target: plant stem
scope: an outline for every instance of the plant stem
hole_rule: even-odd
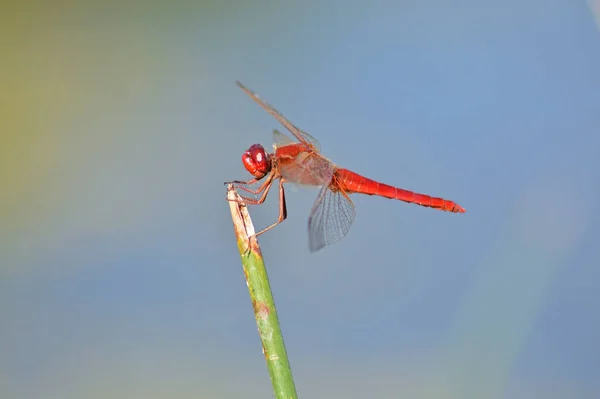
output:
[[[297,398],[296,391],[273,298],[261,251],[255,235],[255,231],[246,206],[242,202],[232,185],[229,185],[227,194],[244,273],[249,292],[262,345],[262,350],[265,357],[276,399],[288,399]]]

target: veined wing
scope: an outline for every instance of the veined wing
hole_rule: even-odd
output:
[[[307,142],[311,143],[314,148],[317,152],[321,152],[321,148],[320,144],[317,139],[313,137],[313,136],[302,130],[300,130],[300,133]]]
[[[273,132],[273,144],[275,148],[283,147],[284,146],[297,143],[297,142],[292,139],[288,136],[276,129],[274,129]]]
[[[314,204],[309,217],[308,224],[309,248],[311,252],[317,251],[342,239],[348,232],[355,218],[356,214],[354,204],[343,190],[332,191],[329,186],[323,186]]]
[[[300,185],[316,186],[329,185],[333,179],[334,169],[334,165],[328,160],[313,152],[304,151],[303,145],[298,143],[294,143],[276,148],[277,165],[279,172],[284,180]]]
[[[309,146],[313,147],[316,151],[320,151],[320,145],[314,137],[298,128],[294,125],[277,110],[265,101],[260,98],[256,93],[244,86],[241,82],[237,81],[237,85],[248,95],[270,114],[274,117],[291,133],[295,136],[298,141]]]

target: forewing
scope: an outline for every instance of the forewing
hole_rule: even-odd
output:
[[[320,145],[316,139],[307,133],[299,129],[295,126],[277,110],[265,101],[260,98],[256,93],[244,86],[241,82],[237,81],[237,85],[248,95],[270,114],[274,117],[289,131],[294,135],[299,142],[312,146],[318,151],[320,150]]]
[[[286,145],[297,143],[295,141],[288,136],[276,129],[274,129],[273,132],[273,143],[275,148],[282,147]]]
[[[352,202],[343,191],[331,191],[328,186],[324,186],[321,190],[310,213],[308,224],[309,244],[309,251],[315,252],[342,239],[348,232],[356,216],[355,208]]]
[[[302,130],[300,130],[300,133],[306,141],[312,144],[314,148],[317,152],[320,152],[321,149],[320,144],[317,139],[313,137],[313,136]]]
[[[312,152],[302,152],[293,158],[279,158],[278,163],[279,172],[285,180],[299,185],[316,186],[326,186],[330,184],[333,178],[334,168],[333,164],[328,160]],[[291,145],[299,145],[295,143]]]

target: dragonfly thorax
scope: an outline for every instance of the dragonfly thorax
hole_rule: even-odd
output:
[[[271,159],[266,153],[263,146],[259,144],[253,144],[242,156],[242,161],[244,166],[246,170],[256,178],[259,179],[263,178],[271,169]]]

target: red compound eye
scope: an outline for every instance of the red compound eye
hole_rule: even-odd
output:
[[[247,171],[255,177],[255,178],[260,179],[266,175],[271,169],[270,159],[266,153],[263,146],[259,144],[253,144],[242,156],[242,160],[243,164]]]

